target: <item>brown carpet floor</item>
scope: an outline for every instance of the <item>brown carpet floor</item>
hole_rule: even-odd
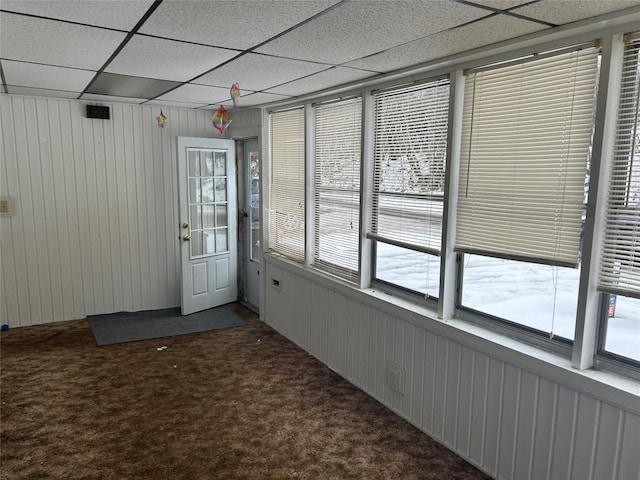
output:
[[[235,311],[249,323],[243,327],[102,347],[96,347],[87,321],[74,321],[8,330],[0,335],[1,360],[0,469],[2,479],[411,479],[486,479],[485,475],[382,406],[256,318],[254,314],[236,304]]]

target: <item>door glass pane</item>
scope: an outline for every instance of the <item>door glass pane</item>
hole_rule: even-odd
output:
[[[204,156],[204,161],[202,175],[205,176],[213,176],[214,174],[214,170],[213,163],[214,165],[213,156],[213,152],[209,151],[205,152],[203,152]]]
[[[194,203],[200,203],[202,200],[202,193],[201,186],[200,182],[201,182],[199,178],[189,178],[189,202],[193,204]]]
[[[189,170],[188,176],[193,177],[200,176],[200,152],[196,150],[188,150],[188,172]]]
[[[202,178],[202,202],[214,202],[213,182],[213,178]]]
[[[215,230],[211,229],[203,231],[204,254],[208,254],[215,253]]]
[[[216,226],[219,227],[224,227],[228,226],[227,219],[227,206],[225,205],[217,205],[216,208]]]
[[[259,236],[260,214],[260,205],[259,194],[260,190],[259,181],[259,166],[260,160],[258,151],[250,151],[250,174],[251,182],[250,189],[251,193],[250,216],[250,231],[251,253],[251,260],[259,261],[260,257],[260,243]]]
[[[190,224],[192,229],[202,229],[202,207],[197,205],[190,205]]]
[[[224,252],[228,250],[227,234],[227,230],[226,228],[224,229],[220,229],[216,230],[216,252]]]
[[[211,204],[202,205],[203,223],[202,228],[215,228],[214,217],[214,211],[216,207]]]
[[[227,200],[226,191],[227,186],[226,179],[221,178],[217,178],[215,181],[215,202],[224,202]]]
[[[226,176],[226,152],[216,152],[215,157],[214,176]]]
[[[191,245],[191,257],[201,256],[203,254],[202,235],[202,231],[192,231],[191,234],[190,247]]]

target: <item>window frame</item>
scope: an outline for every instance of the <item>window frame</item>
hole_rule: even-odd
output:
[[[598,181],[604,166],[600,160],[611,143],[611,109],[617,94],[615,66],[621,53],[623,32],[637,31],[637,26],[629,22],[606,28],[590,27],[580,33],[574,33],[548,41],[540,39],[494,52],[490,49],[485,55],[461,56],[453,62],[398,77],[392,74],[376,81],[359,82],[324,94],[314,94],[278,104],[278,108],[306,107],[309,125],[311,103],[359,95],[363,96],[362,137],[362,159],[360,215],[360,283],[350,287],[376,297],[376,289],[388,293],[385,301],[400,308],[425,307],[425,322],[461,319],[479,327],[470,329],[491,343],[494,333],[510,337],[539,349],[553,352],[571,361],[572,367],[578,370],[602,369],[640,380],[640,371],[632,362],[613,358],[605,352],[601,353],[601,331],[604,326],[601,315],[602,295],[596,291],[592,277],[597,265],[598,231],[603,209],[602,186]],[[602,48],[602,62],[596,99],[595,132],[593,136],[590,175],[590,191],[585,223],[576,320],[576,333],[572,343],[560,338],[552,339],[537,332],[530,332],[522,325],[494,319],[461,307],[462,254],[454,251],[457,175],[460,147],[461,104],[465,70],[563,50],[594,41],[599,35]],[[437,301],[375,278],[376,262],[376,240],[367,237],[371,224],[371,207],[373,200],[373,96],[374,89],[398,87],[417,81],[425,82],[448,75],[451,82],[446,164],[447,168],[442,233],[440,283],[440,295]],[[290,263],[334,283],[343,283],[342,279],[311,268],[308,255],[304,265]],[[307,144],[306,177],[313,162],[311,145]],[[310,212],[311,205],[307,202],[306,209]],[[312,240],[307,233],[306,242]]]
[[[450,125],[451,117],[450,113],[452,96],[451,91],[452,85],[450,75],[428,76],[412,82],[390,86],[386,88],[373,90],[369,92],[372,98],[371,107],[368,113],[373,124],[373,134],[371,140],[370,156],[363,160],[369,163],[369,173],[371,180],[371,206],[372,216],[370,226],[365,234],[372,244],[370,264],[371,268],[371,284],[377,288],[405,299],[438,308],[440,292],[437,297],[428,293],[424,294],[401,285],[377,277],[378,264],[377,258],[378,244],[382,243],[433,256],[437,259],[441,258],[444,232],[444,224],[441,224],[440,246],[439,250],[429,246],[414,245],[400,239],[394,239],[377,233],[377,223],[380,212],[379,201],[381,195],[394,196],[389,192],[381,192],[377,185],[383,176],[378,172],[378,163],[376,157],[376,142],[375,129],[377,113],[376,106],[377,95],[381,92],[393,94],[405,89],[411,89],[410,93],[421,91],[420,87],[440,89],[446,85],[447,89],[447,113],[445,117],[447,121],[445,140],[445,154],[442,160],[444,169],[443,176],[444,181],[442,202],[443,210],[447,195],[446,190],[446,183],[449,158]],[[432,194],[415,194],[416,197],[424,198],[433,197]],[[435,107],[440,105],[434,103]]]

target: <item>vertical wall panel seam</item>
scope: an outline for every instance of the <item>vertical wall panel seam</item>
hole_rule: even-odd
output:
[[[101,233],[102,215],[105,206],[101,205],[99,193],[100,173],[98,170],[100,157],[96,139],[96,131],[101,132],[102,146],[104,151],[104,128],[103,121],[98,122],[92,121],[93,139],[92,150],[93,148],[93,157],[95,165],[95,179],[96,187],[95,194],[97,207],[96,212],[98,227],[98,242],[100,254],[99,262],[100,266],[100,275],[102,286],[100,294],[102,298],[102,307],[101,311],[109,310],[105,293],[108,285],[106,280],[107,273],[103,261],[103,252],[105,252],[104,242],[107,241]],[[105,169],[105,178],[106,176],[106,167]]]
[[[160,184],[157,191],[160,196],[157,204],[162,206],[162,210],[158,216],[162,225],[161,246],[161,253],[164,257],[164,272],[159,273],[162,276],[163,298],[165,298],[164,307],[174,303],[173,300],[167,301],[170,297],[169,285],[170,285],[168,270],[169,260],[169,248],[168,239],[172,236],[168,229],[172,226],[166,222],[166,208],[165,204],[166,192],[165,185],[166,181],[165,172],[165,164],[166,162],[164,150],[164,143],[163,139],[165,130],[163,127],[158,133],[158,137],[159,171],[159,176]]]
[[[460,399],[461,377],[462,353],[464,347],[460,346],[458,349],[458,364],[457,368],[456,397],[456,404],[454,420],[454,429],[453,444],[457,450],[458,448],[458,428],[460,405]]]
[[[65,306],[63,301],[63,313],[64,319],[71,317],[75,317],[75,300],[73,284],[73,278],[65,279],[62,278],[62,269],[60,269],[60,281],[64,288],[68,288],[71,299],[71,315],[65,310]],[[60,168],[62,173],[62,183],[61,187],[63,191],[64,204],[63,205],[66,222],[65,223],[65,227],[67,230],[67,239],[71,221],[68,208],[65,184],[65,180],[67,177],[67,173],[64,160],[61,158]],[[63,158],[65,154],[63,146],[62,128],[58,128],[58,135],[60,143],[60,154]],[[62,126],[62,119],[60,111],[62,107],[62,102],[57,101],[58,105],[57,112],[57,117],[56,121],[59,126]],[[71,251],[67,243],[67,248],[69,251],[69,264],[71,261]],[[62,258],[60,246],[61,242],[59,240],[59,258]],[[70,264],[68,266],[71,278],[73,274]]]
[[[179,222],[183,220],[179,218],[180,214],[178,209],[179,205],[179,197],[177,181],[178,162],[179,161],[176,142],[174,141],[170,149],[170,154],[172,167],[171,188],[171,198],[173,217],[174,221],[177,217]],[[179,241],[173,246],[174,254],[174,267],[178,275],[178,279],[182,279],[181,262],[181,249]],[[179,114],[174,115],[178,120],[177,131],[175,131],[172,123],[170,126],[173,134],[171,139],[176,139],[181,133],[179,130]],[[181,291],[176,291],[177,297],[181,302]],[[177,290],[181,289],[176,281]],[[173,226],[175,229],[175,220]]]
[[[143,262],[142,250],[144,247],[141,237],[142,233],[141,224],[141,206],[140,195],[136,187],[135,204],[135,223],[136,227],[135,238],[136,238],[135,253],[138,259],[138,268],[137,277],[140,288],[139,295],[139,304],[142,311],[146,308],[145,304]],[[134,185],[140,185],[140,180],[139,149],[142,150],[140,144],[141,140],[140,135],[136,135],[136,117],[134,109],[131,110],[133,133],[134,131],[133,140],[134,147],[133,151],[134,179]]]
[[[471,449],[472,429],[474,414],[474,402],[475,394],[474,396],[475,386],[475,376],[476,356],[476,352],[474,349],[470,349],[471,351],[471,363],[470,370],[471,374],[469,396],[469,410],[467,432],[467,450],[465,454],[468,459],[470,457]]]
[[[74,139],[78,132],[74,133],[72,115],[73,117],[73,111],[69,103],[69,127],[71,138],[71,155],[73,167],[73,182],[76,187],[74,190],[74,195],[76,199],[76,205],[79,206],[80,202],[77,185],[78,183],[76,149]],[[77,257],[80,262],[80,297],[82,301],[82,316],[86,316],[87,311],[87,307],[85,299],[85,292],[86,284],[83,279],[84,275],[84,269],[81,246],[77,253]],[[78,207],[76,214],[75,224],[76,223],[78,239],[82,242],[84,237],[81,235],[80,226],[80,211]]]
[[[619,475],[619,471],[620,461],[622,453],[622,442],[623,438],[626,413],[624,410],[619,410],[618,421],[618,427],[616,439],[616,443],[615,456],[614,460],[613,465],[612,479],[617,479]]]
[[[578,424],[577,420],[580,406],[580,394],[574,391],[574,403],[572,423],[572,428],[568,461],[567,478],[569,480],[571,479],[574,466],[574,457],[575,443]]]
[[[44,218],[44,226],[45,235],[47,238],[53,233],[48,231],[48,226],[46,221],[48,214],[47,202],[45,196],[45,178],[43,167],[43,153],[40,126],[37,120],[40,116],[39,111],[39,102],[34,99],[34,105],[36,118],[34,122],[36,133],[38,157],[38,168],[40,172],[40,187],[43,201],[42,210]],[[55,320],[55,311],[53,299],[53,284],[51,276],[52,271],[50,250],[51,244],[48,240],[44,252],[46,259],[48,285],[48,289],[50,294],[50,313],[48,321]],[[46,316],[44,308],[43,304],[43,323],[47,323]],[[44,117],[48,117],[48,109],[47,107]],[[44,297],[41,294],[41,303]]]
[[[511,464],[511,478],[515,478],[515,471],[516,459],[518,444],[519,423],[520,419],[521,396],[522,380],[522,370],[518,368],[517,375],[517,379],[516,400],[514,422],[513,428],[514,432],[513,437],[514,438],[513,445],[513,450]]]
[[[120,265],[119,272],[120,278],[118,282],[115,277],[115,271],[112,277],[114,285],[114,299],[115,297],[115,288],[119,290],[119,297],[121,300],[121,306],[123,310],[126,310],[124,291],[122,277],[124,268],[121,250],[125,246],[121,244],[120,217],[125,209],[120,208],[121,204],[120,184],[118,174],[118,162],[116,159],[118,155],[116,146],[117,144],[116,139],[118,134],[115,123],[112,129],[112,134],[113,160],[112,158],[114,185],[113,187],[115,195],[115,225],[110,225],[110,229],[113,228],[120,247],[115,255],[118,257],[117,261]],[[122,139],[123,155],[124,153],[124,137]],[[120,111],[121,119],[123,115],[121,107]]]
[[[480,457],[481,461],[481,465],[485,466],[485,450],[487,427],[486,429],[487,424],[489,383],[490,361],[490,357],[487,357],[486,366],[485,376],[484,399],[483,411],[482,428],[482,432],[481,453]]]
[[[411,355],[410,357],[413,365],[410,385],[409,385],[411,389],[411,393],[409,397],[409,405],[408,412],[410,418],[414,418],[413,411],[414,407],[413,396],[413,391],[415,387],[414,382],[415,374],[414,370],[416,367],[416,359],[415,357],[416,353],[415,346],[416,340],[415,327],[414,329],[414,333],[411,338]]]
[[[498,412],[500,412],[498,416],[497,437],[496,441],[495,468],[496,474],[498,473],[499,469],[500,454],[501,448],[500,450],[502,423],[502,415],[504,399],[505,364],[502,360],[500,363],[500,384],[499,401],[499,405]]]
[[[116,226],[111,225],[112,210],[114,206],[108,179],[109,175],[108,171],[111,165],[115,170],[115,159],[108,159],[107,140],[107,129],[105,125],[103,128],[103,135],[104,163],[105,161],[104,170],[105,174],[103,179],[106,195],[106,216],[108,233]],[[113,266],[114,259],[116,256],[113,250],[114,246],[109,233],[107,238],[109,250],[109,266],[111,270],[111,280],[110,285],[112,302],[109,310],[113,312],[118,310],[116,303],[117,303],[116,288],[114,276],[115,272]],[[111,135],[113,138],[113,127],[111,123]],[[117,197],[115,207],[117,215]]]
[[[29,296],[29,301],[30,305],[33,305],[37,293],[37,302],[42,316],[42,311],[41,296],[39,291],[39,287],[32,291],[32,281],[38,283],[38,279],[40,275],[38,262],[36,260],[36,274],[38,278],[28,280]],[[28,162],[27,165],[27,172],[29,187],[29,195],[31,198],[31,215],[35,231],[35,219],[33,214],[34,204],[32,183],[31,166],[31,162]],[[26,132],[28,131],[26,118],[27,112],[24,104],[24,100],[22,100],[23,122],[22,126],[25,133],[25,141],[26,139]],[[30,313],[31,313],[29,323],[33,325],[33,308]],[[28,265],[28,258],[25,264],[28,273],[29,270]],[[26,144],[27,151],[25,153],[28,161],[28,148]],[[24,208],[20,211],[24,217]],[[25,247],[25,257],[28,257],[27,252]],[[25,232],[24,225],[23,225],[23,236]]]
[[[595,468],[596,463],[597,445],[599,430],[601,412],[602,402],[597,400],[596,407],[596,411],[594,421],[594,429],[591,450],[590,455],[591,453],[589,472],[589,480],[593,480],[593,475]]]
[[[165,297],[169,298],[171,293],[169,288],[170,284],[169,273],[169,269],[170,261],[168,239],[173,237],[168,229],[172,228],[173,224],[166,224],[166,215],[167,211],[166,206],[166,198],[167,194],[166,189],[166,185],[167,179],[165,175],[165,165],[166,161],[164,147],[164,134],[165,130],[163,127],[160,132],[159,147],[159,152],[161,163],[160,167],[161,187],[160,185],[161,202],[163,210],[162,220],[164,224],[162,239],[163,237],[163,252],[166,262],[165,268],[163,274],[164,278],[163,282],[166,286]],[[173,303],[173,298],[170,302]]]
[[[446,426],[447,404],[448,400],[447,396],[449,375],[449,340],[442,337],[438,337],[445,342],[446,349],[445,347],[444,358],[445,362],[443,376],[444,374],[443,395],[443,408],[441,417],[442,425],[442,440],[445,444],[446,434]]]
[[[17,166],[17,149],[15,134],[15,129],[13,109],[13,98],[10,98],[7,102],[10,115],[11,127],[14,134],[12,139],[5,138],[3,150],[5,168],[7,175],[7,186],[9,186],[8,177],[8,158],[6,154],[6,146],[8,141],[12,140],[13,146],[15,169],[17,175],[19,175],[19,170]],[[18,222],[15,216],[11,218],[11,231],[10,240],[12,253],[13,271],[17,279],[17,255],[16,255],[14,238],[16,233],[15,230]],[[20,300],[19,287],[16,280],[16,299],[17,321],[21,326],[25,319],[24,319]],[[20,231],[24,231],[24,227],[22,226]],[[18,186],[20,182],[16,179]],[[23,225],[21,221],[19,225]]]
[[[527,480],[531,480],[533,470],[533,466],[534,454],[536,442],[537,428],[538,408],[539,396],[540,378],[537,374],[535,377],[535,383],[533,405],[532,417],[531,438],[531,445],[529,454],[528,469],[528,473]]]
[[[427,355],[427,339],[428,333],[426,330],[423,339],[423,352],[422,375],[421,390],[421,394],[420,398],[422,399],[421,406],[421,415],[420,427],[426,430],[425,420],[423,412],[422,403],[424,403],[425,395],[425,377],[427,369],[426,370],[425,366]]]
[[[89,196],[87,187],[88,182],[86,162],[87,164],[87,157],[85,147],[85,137],[86,139],[84,123],[80,119],[81,141],[80,141],[82,148],[82,157],[84,177],[85,193],[84,205],[88,208],[88,198]],[[89,254],[89,270],[92,270],[93,266],[93,253],[92,242],[91,221],[87,218],[87,222],[86,227],[88,232],[88,236],[86,236],[85,244],[88,244]],[[95,283],[91,277],[91,290],[90,295],[92,299],[92,309],[91,313],[95,313],[96,308],[95,295]],[[87,209],[87,217],[91,214]],[[83,270],[83,278],[84,276],[84,268]]]
[[[51,170],[51,181],[53,193],[53,210],[55,217],[56,230],[55,235],[57,242],[55,256],[58,260],[57,279],[56,284],[60,290],[60,301],[62,318],[55,318],[56,321],[63,320],[66,318],[64,307],[64,294],[63,290],[65,284],[62,280],[62,269],[61,262],[62,258],[60,246],[62,242],[60,236],[60,222],[58,222],[58,205],[56,191],[56,184],[54,172],[55,168],[53,150],[51,138],[52,138],[51,123],[51,112],[48,104],[53,101],[59,105],[59,101],[46,100],[47,110],[46,121],[48,133],[47,137],[50,154]],[[53,302],[53,280],[51,277],[54,274],[51,272],[50,279],[52,286],[52,304]],[[55,317],[55,306],[53,312]]]
[[[126,204],[124,210],[125,223],[126,229],[125,233],[127,242],[122,246],[123,250],[126,249],[129,261],[127,267],[129,279],[132,282],[129,284],[130,294],[130,302],[129,306],[133,311],[136,304],[134,296],[133,282],[135,281],[133,274],[132,248],[131,227],[130,229],[131,222],[130,213],[132,206],[129,199],[129,190],[127,180],[129,175],[127,169],[127,163],[130,156],[127,151],[126,144],[127,135],[126,134],[126,123],[125,119],[129,114],[129,108],[122,107],[122,134],[123,156],[123,176],[124,180],[122,185],[124,189],[123,193]],[[133,151],[133,143],[129,146]],[[123,276],[126,274],[123,268]],[[124,277],[123,284],[124,286]]]
[[[557,425],[557,411],[559,396],[559,388],[557,383],[554,383],[554,389],[553,404],[552,413],[551,428],[549,446],[548,462],[547,469],[547,473],[546,478],[549,479],[550,477],[554,459],[555,441],[555,437]]]

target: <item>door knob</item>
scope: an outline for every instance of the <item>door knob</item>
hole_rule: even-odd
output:
[[[184,229],[188,228],[188,224],[189,223],[186,222],[182,223],[182,228],[184,228]]]
[[[190,241],[191,236],[187,234],[186,234],[184,235],[183,235],[182,239],[185,241]]]

